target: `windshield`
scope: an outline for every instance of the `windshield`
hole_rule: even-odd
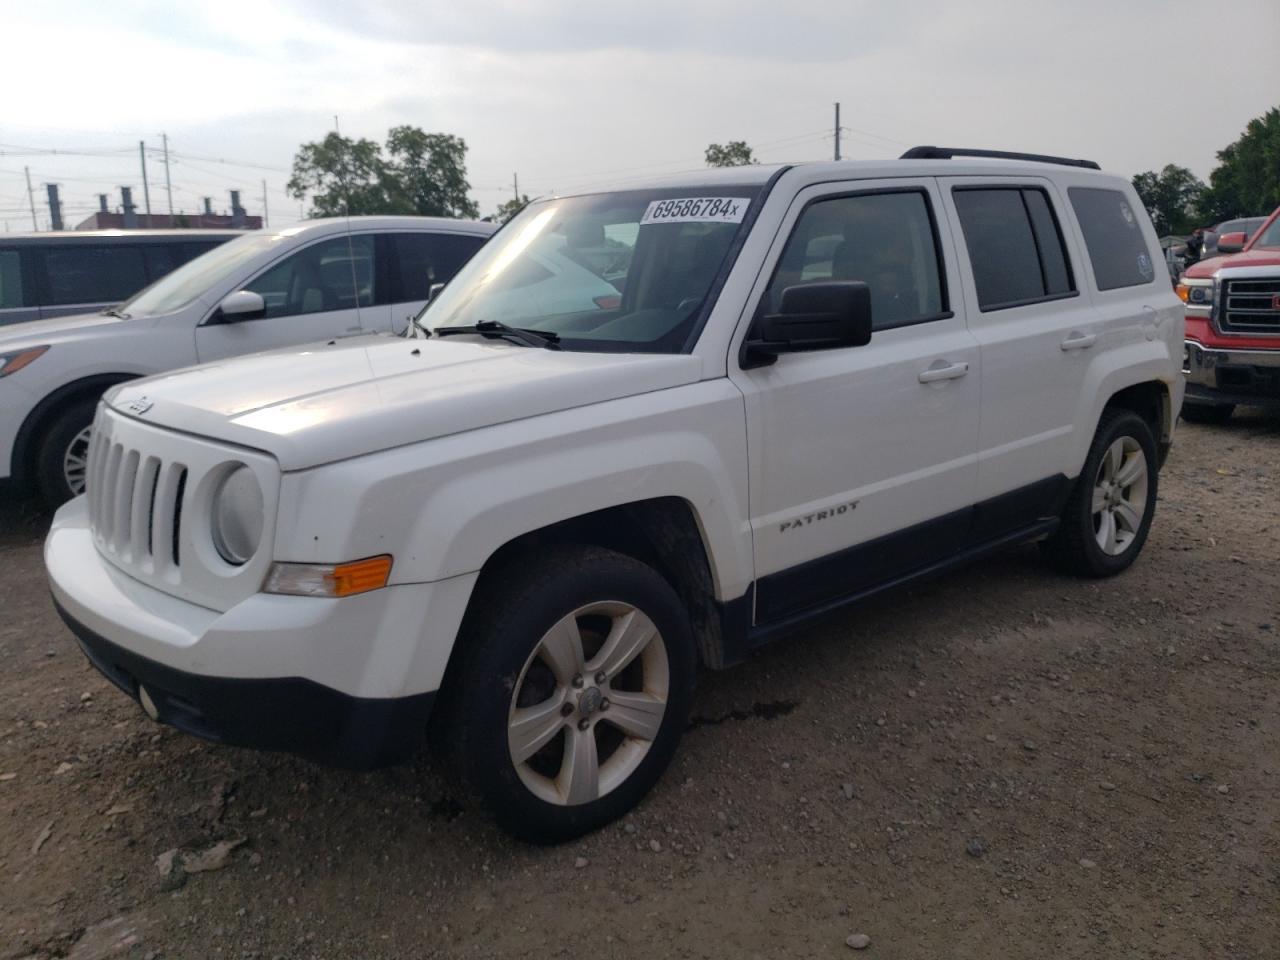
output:
[[[1277,217],[1256,239],[1251,248],[1265,247],[1272,248],[1280,248],[1280,217]]]
[[[284,242],[287,238],[278,234],[253,233],[225,243],[193,259],[143,290],[117,308],[121,312],[130,316],[143,316],[167,313],[182,308],[214,286],[266,249]]]
[[[432,302],[423,320],[433,329],[497,321],[512,327],[557,335],[561,349],[594,351],[681,352],[690,344],[701,309],[759,190],[754,187],[703,189],[637,191],[553,200],[532,204],[488,243]]]

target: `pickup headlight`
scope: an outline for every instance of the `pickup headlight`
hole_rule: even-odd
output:
[[[0,354],[0,378],[11,375],[35,360],[49,349],[49,345],[43,345],[5,354]]]
[[[222,480],[213,496],[211,525],[214,545],[221,558],[233,566],[242,566],[255,554],[261,542],[265,521],[264,494],[253,470],[242,464],[229,471]]]

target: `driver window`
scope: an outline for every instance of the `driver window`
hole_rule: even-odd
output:
[[[266,318],[273,318],[352,309],[373,304],[376,272],[374,268],[374,237],[368,234],[333,238],[305,248],[267,270],[244,288],[262,296],[266,305]]]
[[[809,204],[802,213],[783,252],[761,305],[767,311],[777,310],[783,290],[790,286],[825,281],[863,281],[870,287],[873,329],[885,329],[936,318],[946,310],[936,242],[926,195],[919,190],[832,198]]]

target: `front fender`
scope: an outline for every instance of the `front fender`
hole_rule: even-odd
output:
[[[747,459],[742,396],[727,379],[718,379],[509,423],[285,475],[277,531],[276,559],[300,562],[333,562],[389,552],[394,557],[392,583],[427,583],[477,572],[500,547],[520,536],[598,510],[655,498],[673,497],[687,501],[698,521],[720,600],[740,596],[753,578],[746,485]]]

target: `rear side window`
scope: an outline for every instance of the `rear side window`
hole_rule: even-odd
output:
[[[1047,196],[1039,188],[998,187],[994,188],[955,188],[953,194],[971,264],[980,309],[986,311],[1013,307],[1074,294],[1075,289],[1059,226]]]
[[[46,301],[49,305],[112,303],[123,301],[147,285],[143,253],[139,247],[114,244],[93,245],[78,244],[74,246],[49,248],[42,251],[48,294]]]
[[[926,195],[918,190],[837,197],[813,202],[804,209],[789,238],[760,307],[766,311],[776,310],[784,290],[791,285],[828,281],[863,281],[869,286],[874,331],[942,318],[946,310],[946,295],[931,212]]]
[[[10,309],[24,306],[24,299],[20,255],[17,250],[0,250],[0,309]]]
[[[1068,193],[1083,235],[1099,291],[1152,283],[1155,277],[1154,263],[1146,244],[1138,217],[1146,215],[1144,211],[1140,214],[1131,207],[1124,193],[1117,190],[1071,187]]]
[[[447,282],[483,244],[485,238],[472,236],[420,233],[395,233],[388,235],[392,248],[391,266],[391,303],[401,303],[427,300],[431,284]]]

